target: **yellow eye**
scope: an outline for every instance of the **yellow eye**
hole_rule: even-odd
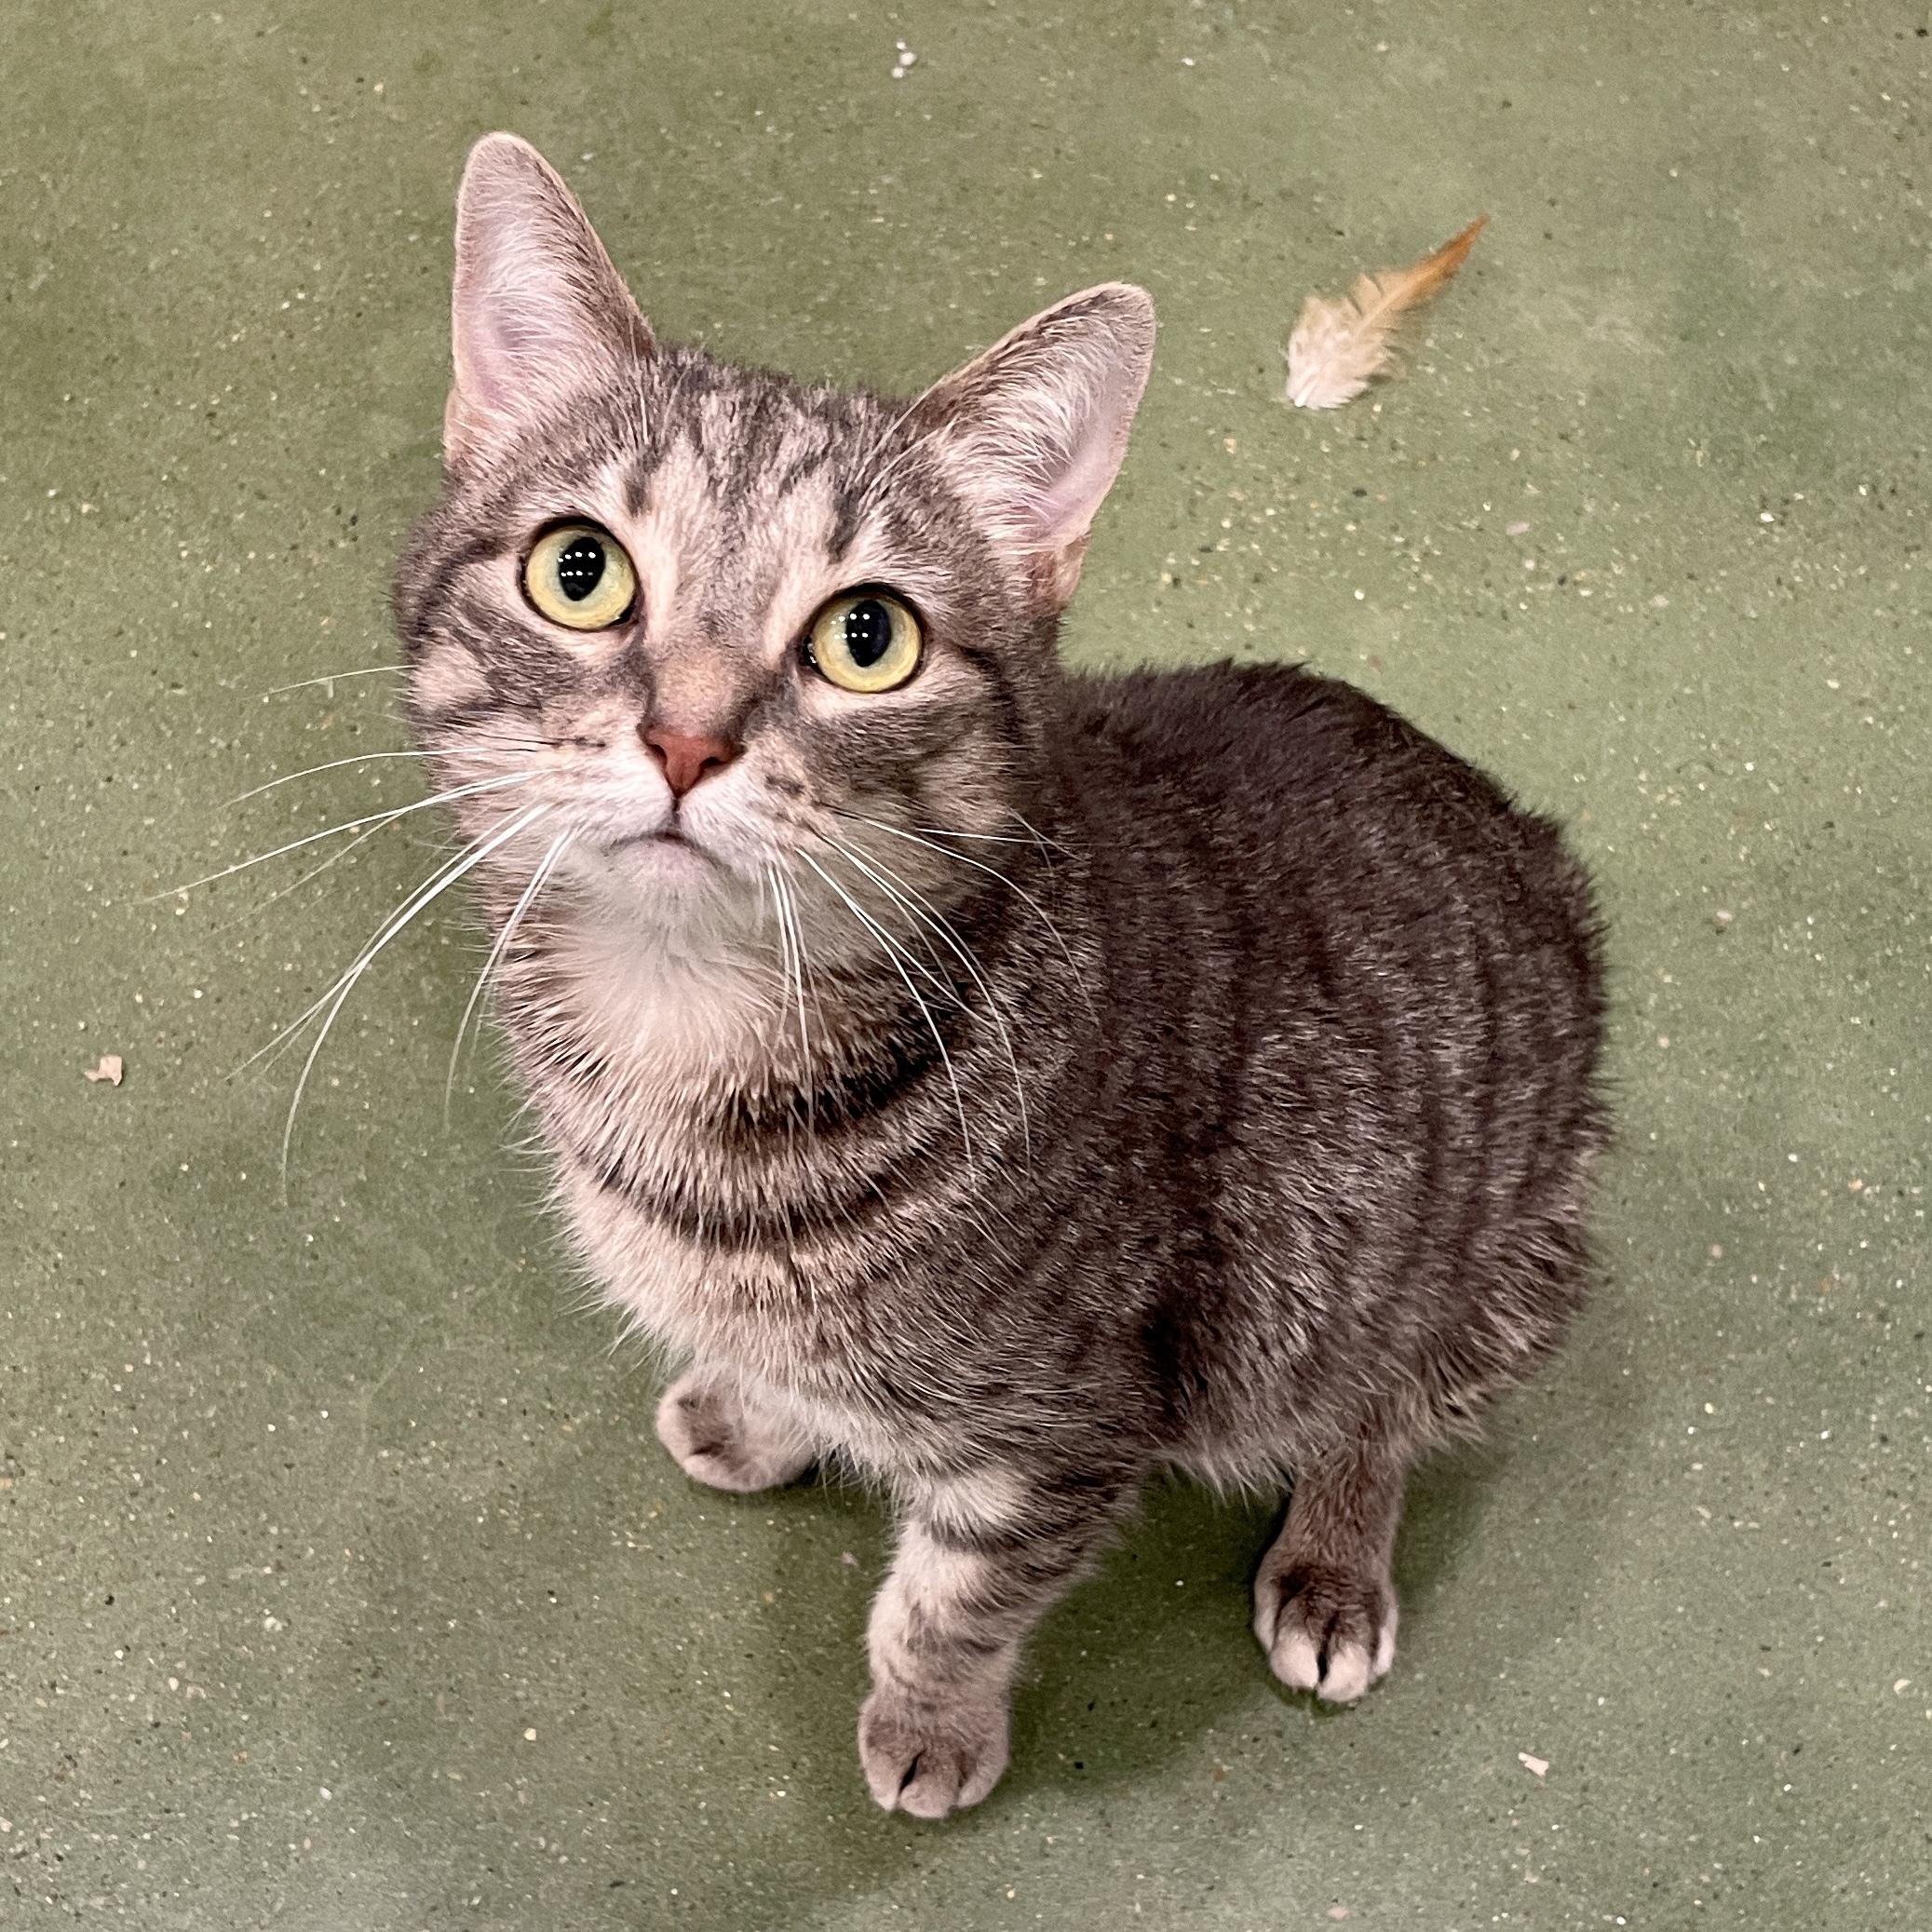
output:
[[[881,592],[860,592],[837,598],[826,605],[813,621],[806,646],[811,661],[825,678],[839,688],[859,694],[879,694],[904,684],[917,668],[921,653],[921,628],[911,611],[895,598]]]
[[[636,597],[636,575],[627,553],[606,531],[587,523],[567,523],[547,532],[535,544],[524,570],[524,586],[531,601],[545,617],[570,628],[588,631],[610,628],[628,614]]]

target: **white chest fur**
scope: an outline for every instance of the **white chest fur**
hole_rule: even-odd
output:
[[[561,1163],[559,1192],[583,1255],[611,1298],[636,1323],[676,1348],[714,1353],[723,1340],[717,1328],[728,1310],[740,1324],[749,1309],[777,1315],[796,1294],[784,1257],[715,1244],[687,1219],[677,1225],[636,1205],[655,1189],[702,1198],[718,1159],[693,1128],[724,1093],[762,1085],[769,1074],[775,1034],[786,1023],[771,963],[731,942],[678,949],[615,922],[588,922],[562,934],[546,961],[549,1013],[539,1007],[525,1024],[569,1032],[569,1059],[590,1071],[575,1078],[538,1078],[535,1097],[558,1141],[579,1155]],[[615,1190],[606,1180],[620,1170],[630,1185]]]

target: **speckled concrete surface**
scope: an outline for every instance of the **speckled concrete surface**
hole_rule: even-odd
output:
[[[1899,4],[1057,5],[16,5],[0,88],[0,661],[6,672],[0,1452],[0,1920],[194,1928],[1211,1926],[1919,1926],[1932,1919],[1932,1658],[1927,1619],[1928,829],[1926,15]],[[418,790],[406,760],[345,765],[229,805],[277,777],[399,744],[383,604],[389,558],[434,485],[452,191],[468,141],[507,126],[562,163],[661,329],[815,376],[916,385],[1056,294],[1115,274],[1146,282],[1165,321],[1155,381],[1070,630],[1083,664],[1295,655],[1356,677],[1574,826],[1613,921],[1620,1147],[1601,1196],[1602,1293],[1563,1364],[1416,1483],[1398,1561],[1408,1608],[1396,1673],[1355,1711],[1327,1715],[1273,1688],[1244,1626],[1266,1512],[1167,1489],[1034,1649],[1008,1778],[981,1810],[936,1829],[872,1811],[853,1760],[863,1615],[885,1536],[863,1496],[813,1489],[740,1504],[689,1489],[650,1439],[654,1379],[562,1271],[487,1050],[443,1115],[444,1069],[478,952],[455,910],[391,948],[331,1040],[277,1180],[293,1061],[228,1075],[317,993],[439,850],[436,826],[406,818],[317,880],[284,860],[182,898],[150,895]],[[1302,295],[1437,243],[1482,209],[1495,220],[1398,386],[1319,421],[1281,407],[1279,347]]]

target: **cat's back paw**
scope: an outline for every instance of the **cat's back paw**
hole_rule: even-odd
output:
[[[1255,1634],[1276,1677],[1290,1688],[1312,1691],[1327,1702],[1351,1703],[1388,1671],[1393,1662],[1398,1611],[1393,1585],[1386,1577],[1337,1574],[1299,1563],[1277,1544],[1264,1560],[1255,1586]]]
[[[660,1440],[689,1477],[709,1486],[736,1493],[748,1493],[789,1484],[806,1472],[816,1459],[812,1446],[787,1414],[749,1396],[736,1376],[701,1367],[685,1373],[665,1394],[656,1412],[656,1430]]]

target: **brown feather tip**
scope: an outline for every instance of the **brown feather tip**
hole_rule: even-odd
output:
[[[1484,214],[1434,251],[1408,268],[1358,277],[1348,295],[1332,298],[1310,296],[1299,316],[1288,347],[1289,375],[1285,399],[1302,408],[1336,408],[1362,392],[1373,379],[1395,372],[1394,335],[1406,314],[1431,297],[1455,275],[1491,218]]]

